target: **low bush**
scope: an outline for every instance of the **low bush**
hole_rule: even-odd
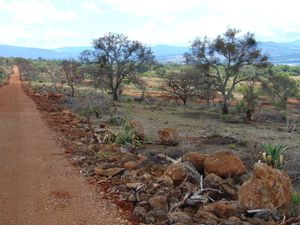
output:
[[[124,122],[121,127],[121,131],[118,133],[116,135],[115,143],[124,146],[134,148],[140,148],[142,144],[142,142],[136,135],[136,131],[128,122]]]

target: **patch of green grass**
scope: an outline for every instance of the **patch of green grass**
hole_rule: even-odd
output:
[[[296,192],[293,192],[292,195],[292,204],[294,205],[298,205],[296,206],[300,205],[300,193]]]
[[[228,144],[228,148],[233,150],[237,149],[237,147],[235,143],[230,143],[232,144]]]
[[[282,169],[283,167],[283,153],[288,147],[282,144],[274,145],[270,144],[263,144],[262,146],[264,150],[263,157],[263,159],[266,163],[274,168],[278,169]]]
[[[124,122],[121,128],[121,131],[117,134],[116,135],[115,143],[119,145],[126,146],[126,147],[139,148],[141,147],[142,143],[136,135],[136,131],[128,122]]]

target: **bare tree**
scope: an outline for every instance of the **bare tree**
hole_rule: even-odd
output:
[[[190,52],[185,54],[186,63],[194,65],[202,71],[206,71],[206,75],[214,79],[217,90],[222,94],[222,110],[223,114],[228,114],[230,102],[233,97],[233,92],[238,83],[252,79],[250,74],[245,75],[240,72],[243,67],[249,65],[253,65],[263,67],[268,65],[268,60],[267,56],[263,55],[258,47],[253,34],[248,33],[243,36],[238,36],[239,32],[238,30],[229,28],[222,36],[218,36],[212,42],[205,38],[203,40],[197,39],[192,43]]]
[[[116,34],[110,33],[102,37],[93,41],[94,49],[93,53],[94,61],[98,66],[99,72],[96,74],[99,76],[106,76],[114,100],[117,101],[119,97],[120,86],[123,81],[126,77],[135,76],[145,72],[154,61],[154,57],[151,49],[144,46],[138,41],[131,41],[125,36],[121,34]]]
[[[189,98],[197,96],[200,92],[200,76],[198,71],[190,69],[188,71],[187,69],[176,72],[171,72],[166,75],[165,80],[165,84],[163,88],[163,90],[164,90],[174,96],[182,100],[183,104],[186,105],[187,101]]]
[[[141,101],[144,101],[145,95],[145,93],[147,89],[147,82],[139,77],[137,76],[131,76],[129,80],[130,80],[130,81],[141,93],[140,99],[137,100]]]
[[[75,85],[79,83],[83,78],[82,74],[79,69],[80,65],[80,63],[74,60],[63,60],[61,63],[61,67],[64,74],[66,78],[67,83],[70,87],[71,89],[71,97],[74,97],[75,89]]]

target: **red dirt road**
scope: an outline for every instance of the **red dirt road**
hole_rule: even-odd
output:
[[[64,156],[60,154],[64,151],[58,147],[52,137],[49,128],[45,125],[40,116],[33,101],[23,92],[16,68],[14,75],[11,77],[9,85],[0,89],[0,225],[55,225],[92,224],[111,225],[127,224],[121,217],[119,210],[107,200],[102,199],[93,186],[89,184],[72,167]]]

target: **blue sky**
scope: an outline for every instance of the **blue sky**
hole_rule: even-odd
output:
[[[196,37],[201,37],[205,36],[212,37],[224,32],[228,26],[237,28],[245,32],[249,31],[255,33],[258,40],[263,41],[291,41],[300,39],[300,18],[299,13],[300,1],[294,0],[277,1],[264,0],[159,0],[41,0],[0,0],[0,44],[5,44],[30,47],[53,48],[65,46],[85,46],[90,45],[92,40],[102,36],[108,32],[122,33],[133,39],[138,40],[148,45],[167,44],[186,46]]]

